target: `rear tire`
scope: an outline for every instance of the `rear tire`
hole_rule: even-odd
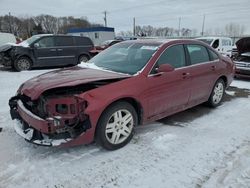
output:
[[[22,57],[18,58],[14,63],[14,66],[13,66],[15,70],[20,72],[21,71],[30,70],[32,67],[32,61],[27,57]]]
[[[138,123],[138,119],[137,114],[133,106],[130,104],[126,102],[117,102],[112,105],[105,110],[99,120],[97,125],[96,136],[96,140],[99,145],[108,150],[115,150],[120,148],[124,146],[132,139],[134,132],[134,128]]]
[[[208,100],[207,103],[210,107],[216,107],[220,105],[222,101],[225,91],[225,84],[224,80],[220,78],[220,79],[217,80],[215,84]]]
[[[82,62],[86,63],[90,58],[86,55],[80,55],[78,59],[78,64],[80,64]]]

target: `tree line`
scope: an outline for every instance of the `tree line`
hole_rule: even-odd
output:
[[[43,14],[36,16],[22,16],[18,17],[8,14],[9,15],[0,16],[0,32],[5,32],[12,33],[18,37],[25,39],[30,37],[35,34],[51,33],[54,34],[63,34],[67,33],[68,29],[73,28],[83,28],[103,26],[102,24],[97,24],[89,22],[87,18],[85,17],[76,18],[72,16],[60,17],[56,17],[51,15]],[[197,29],[183,28],[177,29],[166,26],[162,27],[154,27],[150,25],[142,26],[137,25],[135,28],[135,36],[148,37],[191,37],[200,36],[201,34]],[[215,28],[207,28],[203,35],[213,35],[240,36],[244,34],[246,30],[246,27],[237,23],[228,23],[225,27]],[[128,36],[132,36],[134,35],[132,31],[122,31],[117,35]]]
[[[0,32],[3,32],[12,33],[18,37],[25,39],[30,37],[35,34],[42,34],[46,33],[59,34],[63,34],[67,33],[68,29],[71,28],[83,28],[94,27],[103,26],[100,24],[90,23],[87,19],[86,17],[76,18],[72,16],[64,17],[57,17],[50,15],[43,14],[36,16],[27,16],[17,17],[9,14],[9,15],[0,16]]]
[[[135,29],[135,36],[148,37],[188,37],[186,38],[201,36],[202,32],[199,32],[197,29],[183,28],[178,29],[165,26],[166,27],[154,27],[150,25],[146,25],[142,26],[136,26]],[[203,34],[205,36],[213,35],[222,36],[230,36],[228,37],[242,36],[246,33],[246,29],[245,25],[240,24],[236,23],[229,23],[222,27],[208,28]],[[131,36],[134,34],[130,31],[122,31],[117,35],[126,36]]]

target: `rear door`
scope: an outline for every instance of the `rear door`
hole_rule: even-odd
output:
[[[61,65],[76,64],[77,60],[76,53],[76,47],[74,43],[73,37],[71,36],[56,36],[55,38],[55,42],[57,49],[57,57],[58,55],[57,65]]]
[[[82,37],[76,36],[74,38],[77,48],[78,57],[80,57],[82,55],[88,55],[86,56],[90,57],[90,51],[93,50],[94,45],[93,44],[93,43],[90,38],[86,37]]]
[[[150,89],[145,93],[147,97],[149,108],[148,115],[149,119],[153,118],[157,119],[163,117],[168,114],[172,114],[173,112],[178,111],[184,109],[187,105],[190,94],[190,85],[191,81],[190,80],[188,67],[186,67],[186,58],[184,49],[183,45],[175,45],[167,48],[162,54],[156,63],[156,64],[149,75],[147,79],[148,88]],[[160,64],[171,64],[175,69],[174,71],[161,74],[157,73],[155,70]]]
[[[39,66],[55,66],[55,61],[57,57],[57,49],[55,45],[55,41],[53,36],[45,36],[47,37],[43,37],[38,41],[34,44],[34,54],[36,61],[36,65]]]
[[[217,64],[219,60],[220,59],[216,59],[217,54],[214,53],[214,52],[209,53],[210,51],[204,46],[197,44],[187,44],[186,47],[189,57],[190,67],[189,71],[192,79],[192,82],[190,86],[191,88],[191,93],[189,103],[191,106],[198,104],[207,100],[210,94],[214,84],[217,77],[216,71],[217,69]],[[212,53],[216,56],[213,59],[211,54]]]

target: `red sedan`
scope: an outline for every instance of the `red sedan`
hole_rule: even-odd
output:
[[[205,102],[214,108],[221,103],[225,89],[232,81],[234,73],[234,63],[228,58],[222,56],[206,44],[195,40],[138,40],[122,42],[109,48],[96,56],[87,64],[44,74],[29,80],[20,86],[16,96],[12,97],[9,102],[12,119],[21,120],[15,126],[16,131],[27,140],[36,144],[54,146],[69,146],[92,143],[95,139],[102,147],[111,150],[121,148],[131,140],[136,126],[151,122],[184,110]]]

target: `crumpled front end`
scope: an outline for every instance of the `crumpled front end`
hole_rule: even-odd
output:
[[[9,100],[10,112],[12,119],[18,119],[17,123],[15,124],[15,128],[16,132],[26,140],[35,144],[47,146],[57,146],[72,143],[72,145],[78,145],[74,143],[75,138],[84,137],[87,130],[91,128],[91,124],[88,115],[84,115],[84,111],[87,105],[87,102],[76,96],[62,96],[58,97],[54,96],[42,96],[37,100],[33,101],[27,96],[18,94],[17,96],[13,97]],[[89,143],[93,140],[85,140],[85,143]]]
[[[0,64],[2,64],[2,65],[7,67],[11,66],[11,65],[13,61],[13,57],[15,49],[12,45],[8,44],[6,45],[4,45],[0,47]]]
[[[239,56],[235,58],[234,62],[236,66],[235,75],[236,77],[247,78],[249,79],[250,77],[250,52],[246,53],[244,53]]]

